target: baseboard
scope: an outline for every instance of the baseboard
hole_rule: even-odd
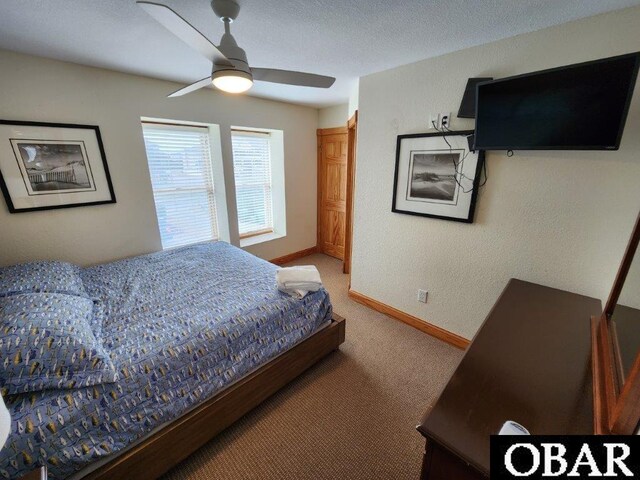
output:
[[[315,246],[310,248],[279,257],[269,260],[272,264],[273,263],[277,265],[282,265],[290,262],[307,256],[317,252],[317,247]]]
[[[350,289],[348,293],[349,297],[355,301],[409,325],[421,331],[461,349],[465,349],[471,342],[465,338],[429,323],[411,315]]]

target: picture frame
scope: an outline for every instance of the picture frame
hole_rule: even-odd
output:
[[[392,212],[469,223],[473,223],[479,186],[480,174],[484,164],[484,152],[471,150],[469,139],[474,135],[474,130],[455,131],[398,135],[397,139]]]
[[[10,213],[18,213],[65,208],[116,203],[115,197],[99,127],[90,125],[4,120],[0,120],[0,187]]]

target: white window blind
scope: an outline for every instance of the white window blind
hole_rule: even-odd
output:
[[[202,127],[149,123],[143,122],[143,131],[163,249],[218,239],[218,227],[211,159],[211,153],[208,128]]]
[[[272,182],[271,167],[270,137],[267,133],[232,130],[232,139],[234,170],[238,216],[239,233],[242,238],[273,231]]]

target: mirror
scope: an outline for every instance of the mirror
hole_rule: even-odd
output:
[[[610,328],[617,373],[618,387],[622,387],[632,368],[640,349],[640,253],[636,253],[631,260],[630,266],[616,302],[613,308],[613,312],[609,313]]]

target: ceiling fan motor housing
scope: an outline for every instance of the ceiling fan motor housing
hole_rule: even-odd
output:
[[[246,73],[252,78],[251,70],[248,63],[246,54],[244,50],[238,46],[233,36],[227,31],[222,37],[218,48],[231,62],[234,66],[236,71],[239,70]],[[228,65],[216,65],[214,62],[212,73],[219,72],[219,71],[232,70]],[[224,25],[228,25],[226,21]]]

